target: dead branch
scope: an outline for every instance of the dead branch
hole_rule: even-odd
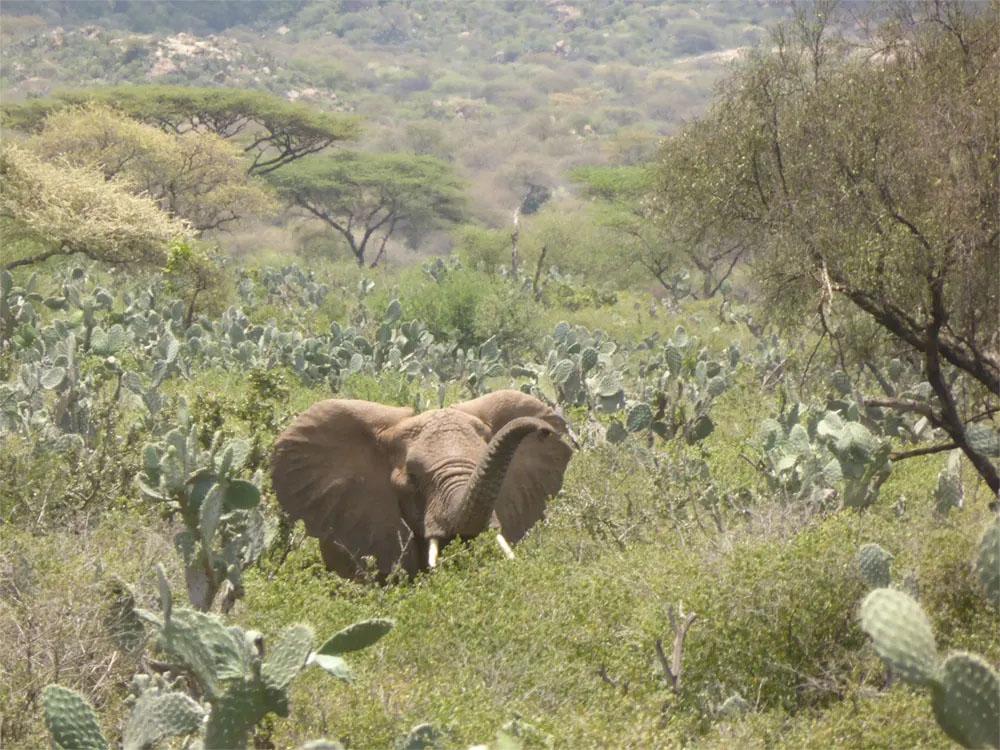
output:
[[[674,693],[679,693],[682,685],[683,655],[684,642],[690,627],[697,618],[697,613],[684,614],[682,604],[675,607],[671,605],[667,610],[671,628],[674,635],[671,661],[667,660],[661,638],[655,641],[655,652],[664,675],[670,684]]]

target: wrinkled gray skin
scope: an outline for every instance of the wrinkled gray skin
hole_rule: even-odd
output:
[[[398,566],[410,574],[435,563],[436,550],[455,537],[471,538],[490,527],[514,544],[543,516],[547,499],[558,492],[572,451],[560,438],[567,433],[564,420],[540,400],[510,389],[446,408],[414,415],[412,410],[361,401],[331,399],[312,405],[278,437],[272,461],[273,483],[280,503],[293,518],[304,520],[308,532],[318,538],[327,567],[346,577],[365,577],[370,556],[381,579]]]

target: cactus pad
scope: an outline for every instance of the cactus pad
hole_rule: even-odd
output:
[[[935,509],[940,515],[945,515],[953,508],[958,508],[962,506],[964,494],[961,476],[961,451],[956,449],[950,452],[945,468],[938,474],[938,481],[935,491]]]
[[[312,647],[314,638],[312,629],[304,625],[293,625],[285,630],[272,648],[268,650],[262,669],[262,676],[265,684],[279,690],[284,690],[305,665]]]
[[[867,543],[860,548],[857,558],[860,571],[862,577],[870,588],[882,588],[890,586],[890,570],[893,556],[877,544]]]
[[[934,682],[938,659],[936,645],[930,622],[918,603],[906,593],[888,588],[878,588],[868,594],[861,606],[861,627],[873,640],[877,652],[903,680],[918,685],[927,685]]]
[[[340,631],[327,640],[316,652],[322,655],[337,655],[366,648],[379,640],[389,632],[394,626],[394,620],[377,618],[358,622]]]
[[[52,737],[55,746],[64,750],[105,750],[108,746],[99,725],[97,716],[93,709],[83,696],[72,690],[56,685],[48,685],[43,692],[45,723]]]
[[[933,687],[933,710],[939,725],[955,741],[968,748],[1000,748],[1000,676],[984,661],[976,655],[964,653],[952,653],[943,663],[938,675],[938,684]]]
[[[987,598],[994,607],[1000,608],[1000,521],[995,521],[985,530],[978,547],[977,556],[974,565],[976,575],[985,591]]]
[[[216,617],[184,608],[178,608],[164,625],[158,639],[158,644],[171,658],[188,667],[198,680],[208,699],[213,700],[223,689],[224,680],[240,678],[246,673],[248,656],[246,648],[238,632],[225,627]]]
[[[169,737],[189,735],[199,729],[204,714],[200,706],[191,698],[183,693],[174,691],[164,692],[151,690],[142,694],[136,702],[124,731],[123,740],[123,750],[144,750]]]

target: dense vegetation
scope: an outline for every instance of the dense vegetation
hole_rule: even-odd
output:
[[[746,6],[756,22],[789,17],[729,71],[702,117],[660,142],[678,123],[656,113],[646,67],[765,38],[737,13],[673,3],[406,3],[4,3],[5,85],[19,87],[35,73],[84,87],[4,105],[0,176],[0,746],[57,746],[362,747],[885,747],[1000,746],[1000,522],[997,517],[1000,225],[998,217],[998,8],[953,2],[906,5],[866,28],[851,5]],[[269,482],[270,447],[293,416],[321,398],[357,398],[424,410],[515,387],[561,410],[577,447],[561,492],[509,561],[485,537],[447,545],[434,572],[381,584],[345,581],[325,571],[317,544],[280,512]],[[270,91],[238,89],[243,72],[206,50],[150,86],[143,72],[167,32],[222,32],[251,37],[277,59],[330,37],[345,66],[290,65]],[[639,110],[638,118],[571,123],[599,89]],[[311,104],[287,100],[282,76],[325,77],[325,94]],[[513,124],[531,137],[499,160],[482,152],[483,140]],[[101,75],[70,76],[68,61],[110,54]],[[479,186],[509,168],[502,197],[484,201]],[[607,150],[560,150],[592,137]],[[472,105],[456,99],[487,83]],[[463,117],[427,115],[450,106]]]

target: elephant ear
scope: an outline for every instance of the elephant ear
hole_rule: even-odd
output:
[[[504,535],[511,543],[520,540],[535,523],[543,518],[547,500],[557,494],[562,485],[565,471],[573,451],[560,437],[568,432],[562,417],[539,399],[515,390],[502,390],[452,407],[477,417],[486,424],[493,436],[510,421],[519,417],[535,417],[551,425],[556,435],[531,434],[523,440],[517,449],[505,476],[495,508]]]
[[[388,576],[397,563],[412,573],[420,567],[411,531],[402,519],[396,490],[390,480],[392,467],[387,446],[380,438],[381,433],[413,414],[411,409],[385,406],[365,401],[332,399],[318,402],[298,416],[276,441],[272,458],[273,486],[280,504],[293,519],[302,519],[309,534],[318,537],[326,566],[344,577],[358,577],[365,569],[363,556],[374,555],[380,577]]]

